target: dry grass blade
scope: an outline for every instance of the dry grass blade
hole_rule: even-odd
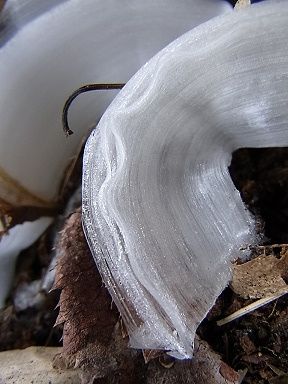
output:
[[[226,317],[218,321],[217,320],[217,325],[220,326],[224,325],[241,317],[255,310],[260,308],[265,305],[270,303],[275,300],[288,293],[288,289],[287,289],[272,296],[271,296],[260,299],[254,302]]]

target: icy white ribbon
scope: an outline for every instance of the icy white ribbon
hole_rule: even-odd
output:
[[[86,145],[84,164],[83,206],[84,226],[97,264],[126,324],[132,347],[166,349],[176,357],[185,358],[192,356],[194,338],[196,329],[230,279],[230,262],[241,255],[240,247],[257,241],[253,219],[245,207],[229,176],[228,169],[232,152],[241,147],[288,146],[288,3],[283,1],[259,5],[211,20],[181,37],[159,53],[133,77],[111,104]]]

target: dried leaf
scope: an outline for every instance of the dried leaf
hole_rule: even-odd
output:
[[[57,323],[64,322],[63,346],[64,354],[69,355],[77,354],[90,343],[98,342],[105,345],[111,340],[112,333],[119,317],[118,311],[111,306],[111,299],[105,287],[103,286],[101,277],[97,270],[93,259],[91,255],[82,230],[81,219],[81,213],[78,211],[70,217],[61,235],[58,247],[59,257],[56,272],[55,288],[61,288],[60,306],[60,310]]]
[[[7,206],[39,206],[44,207],[51,206],[51,203],[34,194],[23,186],[16,180],[11,177],[4,169],[0,167],[0,198],[1,206],[4,202]]]
[[[251,299],[261,298],[274,295],[286,289],[288,290],[288,286],[284,280],[288,272],[288,251],[286,250],[282,252],[280,259],[272,255],[267,256],[262,255],[243,264],[233,266],[233,279],[231,283],[231,287],[235,293],[246,299],[250,298]]]

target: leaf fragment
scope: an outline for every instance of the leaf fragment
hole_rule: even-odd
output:
[[[56,323],[60,323],[64,322],[63,347],[63,353],[70,356],[78,353],[90,343],[97,342],[104,345],[108,343],[112,336],[113,329],[119,318],[118,311],[111,304],[111,299],[106,289],[102,283],[101,277],[97,270],[82,231],[81,214],[79,210],[68,219],[68,220],[61,234],[57,250],[59,254],[56,270],[56,278],[54,288],[62,288],[60,299],[60,312]]]
[[[269,296],[272,296],[286,289],[288,290],[288,286],[285,281],[285,278],[288,274],[288,247],[283,245],[280,255],[280,259],[273,255],[267,255],[263,254],[245,263],[237,265],[238,264],[233,265],[233,278],[231,283],[231,287],[234,292],[245,299],[258,299]]]

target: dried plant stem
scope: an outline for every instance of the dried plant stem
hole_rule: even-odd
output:
[[[273,301],[288,293],[288,288],[287,290],[283,290],[272,296],[266,297],[258,300],[241,309],[226,317],[216,322],[218,326],[222,326],[243,316],[267,304],[268,304]]]

